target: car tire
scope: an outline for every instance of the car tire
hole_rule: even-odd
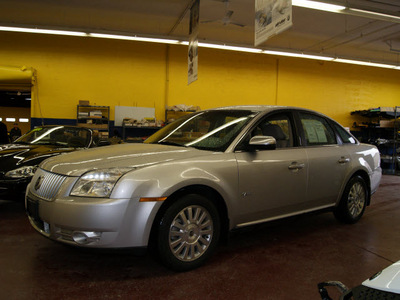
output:
[[[362,216],[366,208],[368,195],[367,186],[364,179],[359,176],[355,176],[350,179],[345,188],[339,205],[335,208],[334,213],[335,217],[340,221],[349,224],[353,224],[357,222]]]
[[[165,211],[160,221],[157,236],[157,242],[156,246],[159,258],[164,265],[173,270],[178,271],[186,271],[194,269],[202,265],[212,254],[217,246],[220,235],[220,230],[221,226],[219,214],[214,204],[210,200],[200,195],[194,194],[190,194],[182,197],[173,202]]]

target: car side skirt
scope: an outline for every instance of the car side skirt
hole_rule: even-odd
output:
[[[244,223],[238,224],[234,227],[236,228],[240,228],[244,227],[258,224],[276,220],[285,218],[297,215],[305,214],[308,213],[321,210],[332,208],[336,205],[334,204],[328,204],[330,205],[326,205],[310,209],[300,211],[281,215],[276,216],[268,218],[262,219]]]

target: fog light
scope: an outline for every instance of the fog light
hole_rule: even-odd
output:
[[[44,233],[50,234],[50,224],[46,222],[43,222],[43,230],[46,232]]]
[[[99,241],[101,237],[102,232],[90,232],[78,231],[74,231],[72,235],[73,240],[78,244],[88,244],[90,243]]]

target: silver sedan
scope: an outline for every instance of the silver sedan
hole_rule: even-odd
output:
[[[340,221],[353,224],[361,218],[381,180],[380,156],[376,147],[360,143],[340,125],[328,117],[310,110],[290,107],[264,106],[237,106],[203,111],[186,116],[161,129],[141,144],[124,144],[80,151],[47,159],[39,167],[27,189],[26,206],[30,222],[37,231],[53,240],[77,246],[99,248],[153,248],[167,267],[179,271],[189,270],[200,266],[212,253],[223,236],[232,229],[313,211],[331,209]]]

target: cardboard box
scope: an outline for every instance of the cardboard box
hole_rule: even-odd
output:
[[[94,111],[90,111],[89,115],[91,116],[89,117],[100,118],[102,117],[102,112],[100,110],[96,110]]]
[[[99,132],[99,137],[103,139],[107,139],[109,137],[109,133],[107,132]]]
[[[89,113],[87,112],[78,112],[78,117],[81,118],[87,118],[89,115]]]
[[[194,112],[177,111],[167,111],[166,114],[166,122],[170,122],[170,120],[175,120],[179,118],[188,114],[190,114]]]
[[[400,126],[399,121],[391,120],[380,120],[379,124],[381,128],[394,128],[396,125],[398,128],[399,124]]]
[[[90,105],[90,102],[87,100],[79,100],[79,105]]]
[[[394,112],[394,107],[380,107],[380,111],[383,112]]]

